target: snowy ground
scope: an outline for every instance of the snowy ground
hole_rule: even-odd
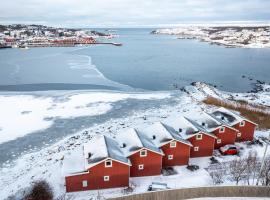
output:
[[[169,117],[175,117],[180,115],[193,116],[203,110],[211,110],[212,106],[207,106],[201,103],[202,98],[209,94],[223,98],[228,98],[235,97],[264,105],[270,105],[269,92],[265,91],[255,94],[250,93],[244,94],[234,94],[219,91],[204,84],[199,84],[196,86],[190,86],[186,87],[186,92],[178,92],[178,104],[172,106],[168,105],[157,108],[150,107],[144,110],[140,110],[122,118],[113,118],[103,123],[84,128],[89,132],[83,130],[39,151],[21,156],[12,165],[7,161],[0,170],[0,196],[4,199],[11,195],[20,195],[24,190],[26,186],[30,186],[32,182],[41,179],[46,179],[53,187],[56,196],[62,196],[66,195],[69,199],[85,199],[96,198],[98,194],[105,197],[109,197],[120,196],[126,193],[123,188],[98,191],[90,191],[75,193],[65,194],[64,178],[61,174],[62,161],[68,153],[69,154],[91,139],[95,134],[105,134],[114,137],[119,131],[129,127],[141,128],[156,121],[162,121]],[[110,108],[111,102],[116,102],[124,98],[145,99],[159,98],[163,101],[167,101],[170,96],[169,92],[159,93],[141,93],[137,94],[97,92],[91,93],[86,92],[81,94],[74,94],[63,97],[60,101],[55,101],[50,98],[45,98],[29,96],[18,96],[22,99],[18,105],[14,106],[15,98],[19,98],[11,95],[1,96],[0,100],[5,104],[1,109],[13,111],[8,115],[9,119],[5,121],[1,116],[0,121],[2,127],[2,132],[8,130],[14,130],[11,124],[8,124],[9,120],[16,118],[16,121],[26,120],[27,125],[21,124],[17,125],[17,130],[22,127],[21,135],[9,135],[13,139],[27,133],[26,128],[31,125],[30,121],[37,117],[38,120],[36,128],[43,128],[50,125],[43,121],[45,117],[68,117],[82,115],[93,115],[99,112],[105,112]],[[211,163],[208,157],[204,158],[191,159],[190,163],[198,165],[200,169],[194,172],[189,171],[184,167],[174,167],[178,174],[170,176],[161,176],[137,178],[132,178],[131,182],[135,187],[133,193],[139,193],[147,191],[149,184],[154,181],[165,182],[171,188],[206,186],[212,185],[212,181],[208,173],[205,169]],[[257,150],[259,156],[262,156],[263,147],[255,145],[251,148]],[[218,158],[221,162],[231,160],[234,156]],[[238,144],[243,146],[245,150],[243,156],[250,150],[246,148],[245,144]],[[255,133],[262,135],[266,134],[265,130]],[[10,140],[6,135],[1,141]],[[223,184],[229,185],[234,184],[229,181]],[[31,106],[29,100],[33,101],[35,106]],[[31,112],[22,114],[23,111],[31,111]],[[24,116],[30,115],[29,119]],[[146,120],[142,117],[146,115]]]
[[[257,48],[270,48],[270,42],[269,38],[270,34],[270,26],[244,26],[246,25],[238,26],[237,25],[231,26],[204,26],[190,26],[174,28],[166,29],[158,29],[152,33],[159,34],[163,34],[176,35],[180,39],[199,39],[199,40],[215,44],[227,46],[232,47]]]

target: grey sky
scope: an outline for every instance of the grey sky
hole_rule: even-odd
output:
[[[33,23],[49,25],[75,27],[88,27],[111,26],[133,26],[156,25],[163,25],[184,23],[197,22],[226,21],[245,21],[249,20],[256,21],[270,21],[270,0],[1,0],[0,13],[0,23]]]

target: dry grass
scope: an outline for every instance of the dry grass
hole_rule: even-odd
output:
[[[242,116],[258,124],[260,130],[261,129],[270,129],[270,115],[269,108],[263,106],[251,104],[245,101],[227,100],[223,100],[209,96],[207,98],[203,100],[203,103],[210,105],[214,105],[220,107],[222,107],[240,112]]]

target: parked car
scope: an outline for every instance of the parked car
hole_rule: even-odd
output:
[[[236,147],[238,146],[232,145],[226,145],[224,146],[219,149],[222,155],[237,155],[239,152],[238,148]]]

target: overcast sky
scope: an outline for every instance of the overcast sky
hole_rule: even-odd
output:
[[[249,20],[256,21],[270,21],[270,0],[0,0],[0,23],[32,23],[57,26],[76,27],[126,26],[130,27],[134,26],[161,25],[176,24],[198,22],[227,21],[245,21]]]

